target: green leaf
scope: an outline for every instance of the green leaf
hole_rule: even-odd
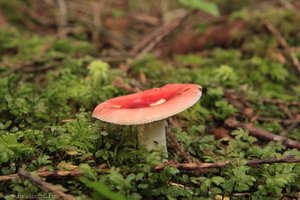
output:
[[[175,175],[179,173],[179,170],[177,168],[171,167],[165,167],[164,170],[167,174],[175,176],[173,175]]]
[[[136,181],[138,181],[142,180],[145,174],[146,173],[140,172],[136,175],[136,179],[135,177]]]
[[[215,183],[217,185],[223,184],[222,183],[226,180],[222,177],[218,176],[215,176],[211,178],[211,182]]]
[[[209,2],[202,0],[179,0],[179,1],[182,5],[196,9],[198,9],[204,11],[213,15],[218,16],[219,14],[219,10],[216,4],[214,3]]]
[[[119,193],[114,192],[110,191],[108,187],[102,183],[100,182],[92,181],[94,182],[87,180],[89,179],[84,178],[80,178],[80,181],[84,183],[87,187],[91,188],[99,195],[103,198],[107,198],[113,200],[129,200],[126,197]]]

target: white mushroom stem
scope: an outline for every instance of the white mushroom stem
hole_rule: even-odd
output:
[[[140,145],[145,145],[147,149],[151,150],[157,148],[157,146],[163,148],[163,152],[167,155],[166,135],[166,120],[161,120],[159,121],[153,122],[148,124],[140,125],[138,128],[138,141]]]

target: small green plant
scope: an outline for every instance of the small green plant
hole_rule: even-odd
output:
[[[201,10],[211,14],[217,16],[219,15],[219,11],[217,5],[214,3],[208,1],[202,0],[179,0],[179,4],[180,3],[185,6],[195,9]]]
[[[32,153],[34,149],[31,147],[26,146],[24,143],[18,141],[17,135],[13,134],[4,134],[0,136],[0,164],[2,163],[11,162],[12,160],[16,160],[22,157],[22,155],[27,155]]]

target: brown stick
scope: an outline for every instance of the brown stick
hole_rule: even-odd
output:
[[[75,200],[76,199],[74,196],[67,194],[66,194],[57,187],[53,185],[42,180],[40,179],[42,178],[38,177],[32,175],[28,172],[24,170],[20,169],[18,173],[19,177],[20,177],[29,181],[33,184],[37,186],[42,190],[46,192],[50,192],[54,194],[57,199],[71,200]]]
[[[158,28],[150,34],[148,35],[130,50],[129,54],[134,56],[135,58],[139,58],[145,54],[148,53],[155,48],[156,45],[166,37],[169,35],[178,28],[189,15],[194,12],[191,11],[184,14],[184,15],[173,21],[165,23],[164,25]]]
[[[206,172],[204,171],[210,168],[222,168],[227,166],[233,163],[235,161],[225,161],[213,163],[178,163],[170,161],[165,163],[155,166],[153,170],[155,171],[159,171],[163,169],[164,167],[169,166],[185,171],[195,171]],[[279,158],[274,158],[259,160],[251,160],[246,163],[247,166],[254,167],[258,165],[268,164],[281,163],[300,163],[300,158],[296,158],[293,156],[285,156],[287,157]]]
[[[78,170],[75,169],[70,171],[64,170],[49,171],[45,168],[42,168],[38,170],[37,169],[36,173],[38,176],[43,177],[49,177],[49,176],[53,177],[57,177],[74,176],[80,176],[82,173]],[[0,182],[3,181],[8,181],[19,177],[17,173],[13,174],[0,176]],[[107,171],[110,169],[106,168],[106,163],[103,163],[99,165],[98,164],[97,168],[102,169],[103,171]]]
[[[295,117],[293,113],[291,111],[286,104],[279,104],[278,106],[285,114],[289,119],[294,119]]]
[[[57,0],[57,3],[59,11],[59,16],[57,16],[58,26],[58,33],[60,37],[65,37],[66,35],[66,33],[65,29],[67,25],[68,21],[68,10],[67,5],[65,1],[66,0]]]
[[[278,99],[264,99],[263,102],[265,103],[280,104],[285,104],[291,106],[300,106],[300,102],[298,101],[285,101]]]
[[[295,148],[299,150],[300,150],[300,143],[296,141],[289,139],[286,137],[274,134],[259,128],[255,127],[254,128],[252,124],[248,124],[239,122],[235,119],[231,118],[232,119],[227,119],[225,122],[226,125],[231,128],[242,128],[248,131],[249,133],[250,134],[258,138],[265,140],[278,142],[282,142],[286,147]]]
[[[7,22],[6,18],[3,13],[0,7],[0,27],[7,24]]]
[[[262,117],[258,116],[256,119],[259,121],[266,122],[275,122],[282,123],[284,125],[290,125],[296,123],[300,123],[300,119],[296,118],[297,119],[283,119],[268,117]]]
[[[169,144],[171,148],[177,151],[184,160],[186,162],[191,162],[191,157],[189,153],[185,151],[183,146],[177,139],[175,134],[170,130],[167,131],[167,136],[170,141],[168,144]]]
[[[279,0],[279,2],[282,6],[288,10],[293,11],[295,10],[295,8],[291,2],[284,0]]]
[[[76,170],[72,171],[58,170],[59,171],[54,171],[52,172],[48,171],[44,171],[40,172],[38,171],[36,172],[38,176],[42,177],[55,176],[60,177],[69,176],[77,176],[82,174],[80,172]],[[19,177],[17,173],[13,174],[0,176],[0,182],[3,181],[8,181]]]
[[[213,163],[183,163],[179,163],[176,161],[172,160],[159,165],[158,165],[153,168],[154,171],[160,171],[166,167],[167,166],[175,167],[176,168],[180,170],[187,171],[193,171],[197,170],[203,172],[207,169],[214,168],[222,168],[227,166],[234,162],[235,161],[225,161]],[[251,160],[246,163],[246,165],[253,167],[257,166],[258,165],[268,164],[281,163],[300,163],[300,158],[296,158],[293,156],[285,156],[287,157],[279,158],[274,158],[259,160]],[[39,172],[38,175],[42,177],[45,177],[53,175],[62,176],[69,176],[67,175],[77,176],[81,174],[79,171],[75,170],[73,171],[58,171],[61,173],[49,172]],[[20,172],[17,174],[13,174],[4,176],[0,176],[0,181],[4,181],[11,180],[17,178],[20,176]],[[25,171],[25,175],[29,174],[29,173]],[[57,190],[56,187],[55,190]],[[51,184],[50,185],[53,187]],[[49,191],[51,190],[46,190]]]
[[[294,129],[300,124],[300,120],[294,122],[289,126],[288,127],[286,130],[286,132],[290,132]]]
[[[176,168],[180,170],[187,171],[196,171],[194,170],[202,171],[202,172],[209,168],[221,168],[226,166],[231,162],[229,161],[220,162],[212,163],[196,163],[192,162],[188,163],[179,163],[172,161],[170,161],[156,166],[154,167],[154,171],[159,171],[166,167],[166,166],[170,166]]]
[[[293,156],[285,156],[287,157],[279,158],[273,158],[261,160],[252,160],[247,162],[248,167],[249,166],[253,166],[265,164],[283,163],[298,163],[300,162],[300,158],[296,158]]]
[[[133,88],[127,84],[123,82],[123,80],[120,76],[116,76],[113,81],[112,83],[115,87],[126,90],[127,91],[131,93],[133,93],[140,92],[142,90],[137,87]]]
[[[283,48],[285,51],[288,56],[289,54],[289,56],[291,60],[293,65],[297,71],[299,76],[300,76],[300,64],[298,59],[295,53],[292,51],[291,50],[286,40],[285,39],[275,27],[268,21],[264,20],[264,24],[269,31],[270,32],[271,32],[279,43]]]
[[[18,174],[9,174],[11,175],[6,175],[0,176],[0,183],[2,181],[6,181],[11,180],[17,178],[18,178]]]

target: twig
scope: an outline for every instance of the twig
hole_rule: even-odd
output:
[[[65,0],[57,0],[58,10],[59,8],[58,25],[58,32],[60,37],[64,37],[66,33],[65,30],[66,27],[68,22],[68,10]]]
[[[153,168],[153,171],[160,171],[167,166],[171,166],[183,171],[197,171],[203,173],[208,169],[215,168],[222,168],[227,166],[235,162],[234,160],[230,161],[224,161],[213,163],[199,163],[194,162],[184,163],[179,163],[174,160],[172,160],[158,165]],[[21,177],[25,178],[45,191],[44,189],[48,189],[49,184],[51,189],[57,190],[57,188],[52,188],[56,186],[54,186],[41,180],[40,178],[34,177],[24,170],[20,170],[18,174],[4,175],[6,176],[0,176],[0,181],[6,181]],[[282,163],[300,163],[300,158],[296,158],[292,155],[281,158],[274,158],[259,160],[250,160],[245,164],[252,167],[259,165],[267,164]],[[77,170],[70,171],[58,170],[59,171],[50,172],[48,171],[36,172],[38,176],[42,177],[55,176],[63,177],[66,176],[78,176],[83,174]],[[106,166],[99,165],[98,168],[102,168],[104,170],[108,170],[102,167]],[[57,197],[61,197],[60,196],[53,192]],[[43,187],[45,183],[47,187]],[[46,190],[51,192],[53,190]]]
[[[166,37],[169,35],[179,27],[183,22],[192,12],[186,12],[184,15],[173,21],[165,23],[164,25],[158,28],[150,34],[148,35],[130,50],[129,54],[134,56],[135,58],[139,58],[143,56],[144,54],[148,53],[153,50],[156,45]]]
[[[284,0],[279,0],[279,3],[288,10],[293,11],[295,10],[295,7],[291,4],[293,3],[288,2],[290,1]]]
[[[127,16],[139,22],[144,23],[151,26],[155,26],[159,25],[160,21],[157,17],[149,15],[150,14],[140,13],[132,13]]]
[[[300,102],[298,101],[285,101],[278,99],[264,99],[263,102],[265,103],[280,104],[285,104],[291,106],[299,106],[300,108]]]
[[[300,124],[300,120],[293,122],[286,130],[286,132],[290,132],[294,129]]]
[[[4,181],[8,181],[14,179],[18,177],[18,174],[9,174],[11,175],[6,175],[0,176],[0,182]]]
[[[275,122],[282,123],[284,125],[290,125],[296,123],[300,123],[300,119],[296,118],[297,119],[283,119],[268,117],[263,117],[259,116],[256,118],[258,121],[267,122]]]
[[[92,41],[96,43],[99,39],[99,36],[101,32],[101,28],[102,24],[101,19],[101,12],[102,12],[105,1],[99,0],[97,1],[95,1],[93,7],[93,20],[94,30],[92,32]]]
[[[137,87],[133,88],[128,85],[129,84],[124,83],[121,77],[117,76],[118,77],[115,77],[112,83],[115,87],[126,90],[127,91],[131,93],[134,93],[142,91]]]
[[[67,194],[66,194],[57,187],[53,185],[42,180],[41,179],[41,178],[31,175],[30,173],[24,170],[20,169],[18,173],[18,174],[20,177],[29,181],[33,184],[37,186],[42,190],[46,192],[50,192],[54,194],[57,199],[71,200],[75,200],[76,199],[74,196]]]
[[[294,156],[290,155],[291,156],[287,156],[282,158],[274,158],[259,160],[252,160],[248,162],[247,163],[248,166],[253,166],[265,164],[283,163],[300,163],[300,158],[295,158]]]
[[[217,127],[219,128],[213,128],[211,131],[213,135],[214,135],[216,139],[221,139],[223,141],[227,141],[231,139],[232,139],[230,135],[229,136],[229,131],[226,129],[222,127]]]
[[[2,26],[8,23],[7,22],[7,21],[0,7],[0,26]]]
[[[289,116],[289,119],[294,119],[295,118],[294,113],[291,112],[291,111],[286,104],[279,104],[278,107],[285,113],[288,118]]]
[[[238,109],[239,113],[245,116],[250,119],[253,117],[253,110],[250,106],[245,96],[246,95],[237,95],[234,91],[230,90],[226,90],[224,94],[225,97],[227,101]]]
[[[231,118],[232,119],[227,119],[225,122],[226,125],[231,128],[241,128],[246,129],[249,133],[250,134],[258,138],[265,140],[278,142],[282,142],[286,147],[295,148],[299,150],[300,150],[300,143],[296,141],[289,139],[286,137],[274,134],[259,128],[255,127],[254,128],[252,124],[243,123],[239,122],[235,119]]]
[[[286,130],[283,131],[279,134],[283,136],[285,135],[285,134],[290,132],[297,127],[300,123],[300,115],[297,115],[293,121],[286,129]]]
[[[194,171],[196,170],[201,171],[205,171],[206,169],[213,168],[221,168],[226,166],[230,164],[230,161],[219,162],[213,163],[197,163],[193,162],[189,163],[178,163],[175,161],[170,161],[156,166],[154,167],[154,171],[159,171],[166,167],[166,166],[170,166],[176,168],[180,170],[187,171]]]
[[[36,174],[41,177],[57,177],[74,176],[80,176],[82,173],[78,170],[70,170],[72,171],[63,170],[49,171],[45,168],[42,168],[37,171],[35,171]],[[0,176],[0,182],[3,181],[8,181],[19,177],[17,173],[13,174]],[[98,169],[102,169],[103,171],[107,171],[110,169],[106,168],[106,163],[103,163],[97,166]]]
[[[25,7],[24,5],[24,10],[26,11],[26,15],[27,14],[36,22],[42,25],[47,26],[54,24],[55,24],[55,21],[52,19],[46,17],[42,15],[40,15],[35,11],[31,9],[33,8]]]
[[[286,40],[285,39],[275,27],[269,22],[265,20],[264,19],[264,24],[269,31],[273,34],[276,39],[283,48],[287,55],[289,55],[289,56],[291,60],[293,65],[297,71],[299,76],[300,76],[300,64],[298,59],[295,53],[292,51],[291,50]]]
[[[245,96],[242,95],[238,96],[237,95],[234,91],[230,90],[226,90],[224,94],[225,97],[228,102],[239,109],[241,111],[245,109],[245,107],[250,107],[247,104],[247,99],[246,101]]]
[[[41,177],[47,177],[51,176],[56,177],[73,176],[78,176],[82,173],[77,170],[69,171],[61,170],[57,170],[59,171],[52,171],[54,172],[48,171],[37,171],[36,174]],[[8,181],[13,179],[18,178],[18,174],[17,173],[13,174],[0,176],[0,182],[3,181]]]
[[[288,125],[288,128],[280,133],[280,135],[284,135],[289,132],[291,131],[299,125],[300,121],[300,116],[296,114],[296,116],[289,110],[289,106],[296,106],[300,107],[300,102],[298,101],[285,101],[277,99],[265,99],[264,98],[263,103],[269,103],[278,105],[289,117],[291,119],[284,119],[270,118],[258,117],[257,119],[261,121],[265,121],[272,122],[276,121],[285,125]]]
[[[172,149],[176,150],[180,155],[181,156],[182,156],[185,162],[191,162],[191,157],[189,153],[185,151],[183,146],[177,139],[175,134],[168,128],[167,131],[167,136],[170,141],[168,144],[170,145]]]
[[[292,131],[293,129],[297,127],[300,121],[300,115],[296,114],[298,113],[293,113],[288,107],[288,105],[284,104],[279,104],[278,106],[286,115],[287,117],[288,115],[289,119],[293,121],[286,130],[281,132],[280,135],[284,135],[288,132]]]
[[[155,166],[153,170],[155,171],[159,171],[163,169],[167,166],[170,166],[178,169],[184,171],[196,171],[205,172],[205,170],[212,168],[223,168],[235,162],[233,161],[225,161],[213,163],[179,163],[172,161],[170,161],[165,163]],[[268,164],[281,163],[300,163],[300,158],[296,158],[293,156],[285,156],[287,157],[279,158],[274,158],[259,160],[250,160],[245,164],[251,167],[254,167],[258,165]]]

